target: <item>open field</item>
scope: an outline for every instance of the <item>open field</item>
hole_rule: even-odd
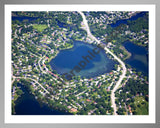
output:
[[[32,26],[34,27],[33,28],[40,32],[41,32],[48,27],[46,26],[48,25],[36,24]]]
[[[136,110],[134,111],[136,111],[137,115],[148,115],[148,104],[144,98],[142,97],[141,97],[137,96],[139,97],[135,97],[135,102],[134,102],[136,106]]]

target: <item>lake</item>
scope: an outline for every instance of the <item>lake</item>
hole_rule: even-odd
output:
[[[36,100],[34,95],[30,93],[29,92],[24,86],[19,83],[17,84],[20,88],[21,86],[22,91],[25,93],[21,95],[22,96],[18,98],[15,104],[16,104],[15,106],[15,110],[16,114],[14,115],[70,115],[69,113],[65,113],[57,110],[54,110],[50,108],[46,105],[45,104],[41,105],[40,105],[38,101]]]
[[[145,47],[139,46],[129,41],[127,41],[123,43],[123,45],[132,55],[129,59],[125,60],[125,63],[130,65],[133,67],[131,68],[136,68],[136,71],[139,71],[143,73],[143,75],[148,76],[148,69],[149,71],[148,67],[149,63],[148,65],[148,51]],[[144,16],[147,12],[145,11],[138,13],[130,18],[128,19],[124,19],[116,21],[116,23],[110,24],[112,28],[118,27],[121,24],[128,24],[127,21],[131,20],[129,21],[137,20],[139,18]]]
[[[53,70],[55,70],[61,75],[65,74],[63,73],[69,73],[70,75],[70,71],[74,69],[75,66],[77,66],[81,67],[81,69],[78,73],[74,70],[73,72],[75,76],[79,76],[87,78],[95,77],[103,74],[111,72],[114,68],[114,64],[116,64],[116,62],[108,58],[104,50],[100,49],[99,48],[100,52],[98,54],[94,54],[94,58],[90,53],[93,53],[93,49],[97,48],[96,50],[98,51],[98,49],[96,46],[79,41],[74,41],[74,45],[73,48],[64,50],[61,50],[59,54],[53,59],[50,62],[50,64]],[[83,68],[79,65],[81,61],[85,61],[86,63],[85,67]],[[88,57],[89,56],[91,57]],[[87,59],[84,59],[85,58]]]
[[[145,47],[141,46],[139,46],[129,41],[126,41],[126,43],[125,41],[123,45],[132,55],[129,59],[125,60],[125,64],[126,63],[132,66],[132,68],[136,68],[136,70],[141,72],[145,75],[147,76],[148,74],[148,64],[149,66],[148,61],[148,51]]]

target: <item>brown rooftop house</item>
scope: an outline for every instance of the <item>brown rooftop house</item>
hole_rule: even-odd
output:
[[[77,109],[73,108],[72,107],[71,112],[77,112]]]
[[[90,102],[92,100],[87,99],[86,101]]]

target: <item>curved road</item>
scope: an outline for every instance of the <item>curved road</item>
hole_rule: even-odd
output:
[[[115,102],[115,92],[118,88],[126,74],[126,68],[124,62],[120,59],[106,47],[104,49],[110,54],[121,64],[123,69],[122,74],[116,84],[111,93],[111,98],[112,104],[114,111],[114,115],[117,115],[116,111],[117,111],[116,105]],[[100,44],[100,42],[96,37],[91,34],[90,29],[88,25],[88,23],[85,16],[83,12],[79,11],[78,11],[82,17],[83,18],[83,22],[85,26],[85,28],[84,28],[87,32],[88,37],[92,38],[94,40],[99,44]]]
[[[40,62],[45,56],[45,54],[42,58],[41,56],[38,62],[38,66],[39,64],[40,69],[42,72],[42,73],[46,74],[46,73],[42,68],[40,64]]]
[[[17,77],[13,76],[12,84],[14,81],[14,80],[19,78],[19,79],[23,78],[24,79],[30,79],[39,85],[45,92],[49,94],[49,92],[37,81],[31,78],[27,77]]]

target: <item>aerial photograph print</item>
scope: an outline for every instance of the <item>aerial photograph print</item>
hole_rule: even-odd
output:
[[[11,115],[94,115],[117,115],[149,115],[149,11],[11,11],[11,86]]]

